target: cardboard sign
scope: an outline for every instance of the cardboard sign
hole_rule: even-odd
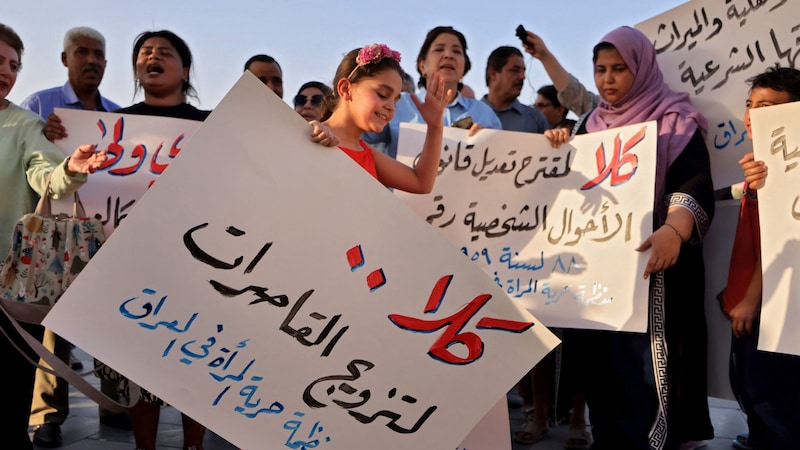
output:
[[[494,282],[341,151],[310,143],[309,125],[247,71],[170,165],[79,276],[44,322],[47,326],[241,448],[276,448],[365,449],[454,448],[522,375],[558,343],[556,338],[536,319],[508,299]]]
[[[396,194],[488,274],[514,302],[528,309],[548,326],[645,332],[647,325],[649,281],[641,278],[649,253],[635,251],[652,231],[652,210],[655,180],[656,124],[651,122],[578,136],[557,150],[540,134],[483,129],[470,138],[465,130],[446,128],[439,173],[433,192],[427,195]],[[402,124],[398,159],[412,166],[424,139],[425,125]]]

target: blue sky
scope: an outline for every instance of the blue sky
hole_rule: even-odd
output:
[[[368,43],[383,42],[403,53],[403,68],[416,76],[415,60],[427,30],[440,25],[451,25],[466,35],[473,67],[464,79],[481,97],[486,91],[483,75],[487,56],[495,48],[502,45],[520,45],[513,31],[519,23],[542,36],[567,69],[592,87],[591,48],[605,33],[618,26],[636,24],[684,3],[680,0],[610,0],[603,2],[592,0],[541,1],[517,0],[441,2],[416,0],[400,2],[339,0],[204,1],[140,0],[132,2],[105,2],[82,0],[33,2],[18,0],[3,0],[1,21],[20,33],[26,48],[23,58],[23,69],[8,99],[18,103],[32,92],[62,84],[66,81],[66,70],[60,61],[64,31],[74,26],[86,25],[97,29],[106,36],[108,64],[101,89],[103,94],[123,106],[141,101],[141,95],[133,98],[133,79],[130,59],[134,39],[142,30],[171,29],[187,41],[195,57],[193,81],[199,93],[199,101],[192,102],[207,110],[214,107],[242,73],[243,63],[254,54],[265,53],[277,58],[284,70],[284,100],[289,102],[301,84],[310,80],[329,82],[344,53]],[[534,103],[536,88],[549,82],[539,62],[526,55],[529,79],[519,99],[524,103]]]

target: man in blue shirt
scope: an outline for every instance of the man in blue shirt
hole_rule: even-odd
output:
[[[542,133],[550,127],[546,117],[538,110],[523,104],[517,99],[523,88],[525,77],[525,65],[521,51],[515,47],[503,46],[494,50],[488,58],[486,70],[486,83],[489,89],[489,93],[483,97],[482,101],[490,106],[499,118],[504,130],[537,133]]]
[[[87,27],[76,27],[67,31],[64,40],[64,50],[61,55],[62,64],[68,69],[68,80],[63,86],[55,87],[37,92],[27,98],[19,105],[38,114],[46,120],[60,121],[53,113],[55,107],[102,111],[115,111],[121,107],[99,94],[99,86],[102,80],[106,66],[105,49],[105,38],[97,31]],[[52,141],[62,136],[59,135],[47,135],[48,139]],[[48,129],[45,134],[50,134]]]
[[[36,92],[25,99],[20,105],[34,112],[50,122],[60,124],[60,119],[53,113],[56,107],[75,109],[106,111],[113,111],[120,108],[117,104],[101,96],[98,89],[103,77],[106,65],[105,50],[105,38],[97,31],[87,27],[77,27],[67,31],[64,40],[64,49],[61,55],[62,62],[68,70],[68,81],[62,86]],[[60,427],[66,419],[69,412],[68,384],[65,380],[37,369],[31,412],[30,424],[34,426],[34,444],[47,448],[59,447],[62,442]],[[42,343],[65,362],[69,362],[71,353],[70,344],[46,328]],[[55,132],[53,127],[46,127],[45,136],[52,141],[63,137],[63,133]],[[80,370],[79,361],[73,367]],[[112,397],[117,394],[115,388]]]

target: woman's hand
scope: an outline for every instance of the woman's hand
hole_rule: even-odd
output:
[[[445,90],[445,83],[442,75],[435,71],[427,82],[425,102],[421,103],[414,93],[411,93],[411,98],[423,119],[428,126],[442,125],[443,121],[444,110],[448,104],[452,101],[455,96],[451,89]]]
[[[107,151],[103,150],[98,152],[95,151],[96,145],[80,145],[73,153],[69,159],[67,167],[67,172],[88,174],[89,173],[93,173],[105,163],[107,159]]]
[[[744,170],[745,180],[750,188],[754,189],[758,189],[764,185],[767,174],[767,167],[764,161],[755,161],[753,152],[749,152],[738,162]]]
[[[570,131],[565,128],[558,128],[554,129],[545,130],[544,134],[550,141],[552,148],[559,148],[563,144],[570,140]]]
[[[525,51],[534,57],[540,60],[549,56],[550,56],[550,53],[541,37],[531,31],[527,31],[528,36],[526,42],[523,42],[523,44]]]
[[[328,126],[317,121],[315,120],[308,122],[311,127],[311,132],[310,137],[312,142],[328,147],[336,147],[339,143],[339,139],[336,137]]]
[[[66,129],[62,124],[61,119],[54,113],[49,113],[45,126],[44,132],[45,136],[49,141],[54,142],[55,140],[62,139],[68,137]]]
[[[677,262],[682,242],[682,238],[669,226],[663,225],[647,238],[636,250],[642,252],[650,249],[651,251],[643,276],[646,280],[650,274],[663,271],[675,264]]]

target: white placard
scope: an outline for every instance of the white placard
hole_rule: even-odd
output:
[[[454,449],[517,380],[558,342],[534,317],[507,299],[502,291],[464,256],[342,152],[309,143],[309,125],[247,71],[189,142],[66,292],[44,324],[241,448],[375,449],[448,448]]]
[[[108,149],[108,162],[92,176],[79,191],[82,203],[90,216],[95,216],[103,222],[105,234],[109,236],[130,213],[138,200],[159,177],[180,151],[184,143],[202,124],[198,121],[173,118],[56,108],[56,112],[68,132],[68,137],[55,142],[66,155],[71,155],[78,146],[84,144],[94,144],[99,149]],[[54,202],[54,211],[72,212],[72,200],[68,199]]]
[[[797,19],[800,15],[800,2],[784,0],[693,0],[637,25],[653,42],[658,54],[658,62],[668,85],[677,92],[689,92],[694,104],[708,119],[709,130],[706,142],[710,152],[713,181],[718,189],[742,181],[738,160],[752,148],[743,123],[744,106],[747,89],[746,80],[779,62],[783,67],[795,67],[800,49],[800,30]]]
[[[800,118],[800,102],[784,104],[750,110],[751,123],[754,139],[753,143],[755,160],[764,160],[768,168],[768,175],[764,186],[758,190],[758,200],[763,280],[761,318],[758,343],[759,350],[800,355],[800,330],[793,321],[800,317],[800,302],[797,294],[800,290],[800,273],[797,269],[800,265],[800,129],[797,125]]]
[[[459,248],[500,286],[513,301],[532,312],[549,327],[560,327],[645,332],[647,325],[649,281],[642,278],[649,253],[635,251],[652,231],[652,209],[654,192],[656,132],[655,121],[578,136],[557,150],[540,134],[483,129],[470,138],[465,130],[446,128],[439,175],[432,193],[423,196],[397,192],[398,196]],[[425,125],[402,124],[398,159],[412,165],[424,138]]]

